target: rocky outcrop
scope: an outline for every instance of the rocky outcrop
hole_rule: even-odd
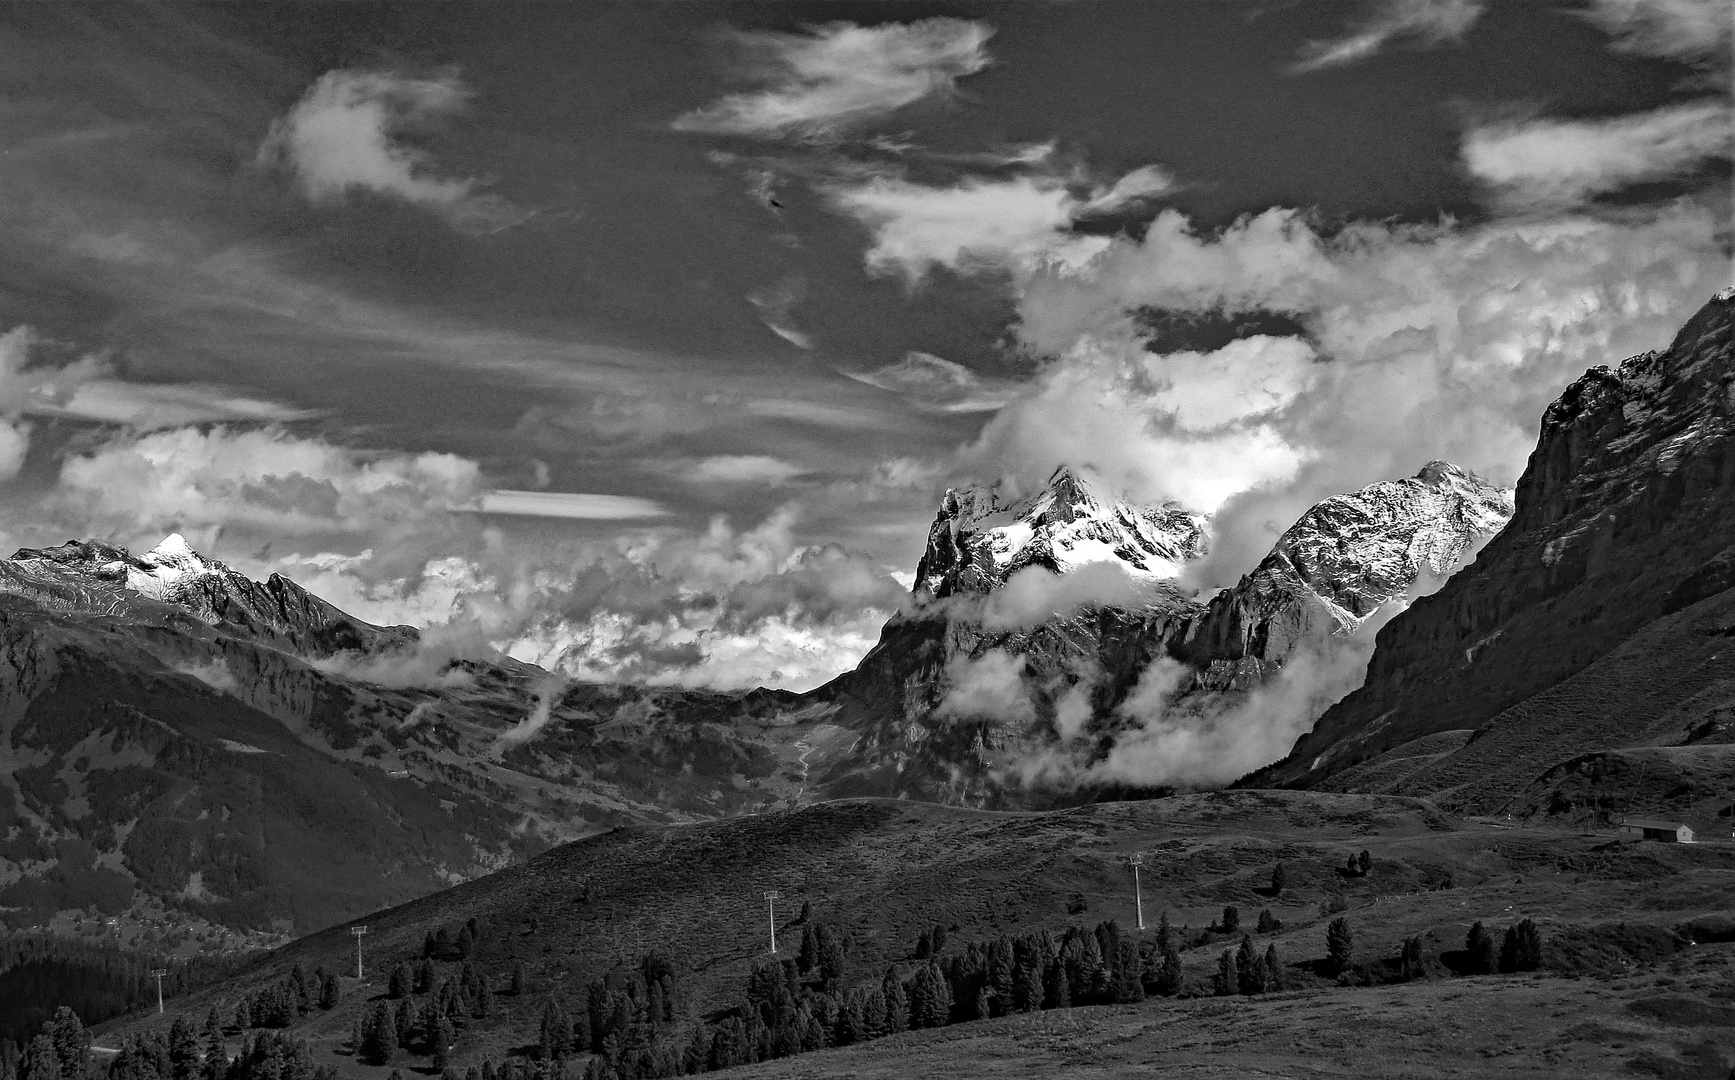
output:
[[[1478,554],[1475,564],[1381,630],[1365,685],[1326,713],[1288,758],[1248,779],[1252,785],[1309,785],[1400,744],[1434,732],[1482,727],[1499,714],[1573,677],[1664,616],[1715,595],[1731,580],[1728,551],[1735,539],[1735,300],[1726,294],[1714,299],[1685,326],[1668,349],[1588,371],[1548,407],[1536,446],[1517,488],[1513,521]]]

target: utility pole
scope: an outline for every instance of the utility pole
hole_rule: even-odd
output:
[[[777,950],[775,931],[775,900],[781,895],[775,890],[768,890],[763,894],[768,903],[768,910],[770,934],[770,952],[775,954]]]
[[[168,974],[166,970],[159,969],[151,971],[151,975],[156,979],[159,1010],[159,1015],[165,1011],[164,1002],[163,984],[162,980]]]
[[[1142,853],[1134,853],[1129,860],[1135,874],[1135,899],[1137,915],[1137,928],[1142,931],[1145,927],[1142,914],[1142,895],[1140,887],[1139,872],[1143,862]]]
[[[355,938],[357,947],[356,962],[356,978],[359,980],[363,978],[362,945],[362,936],[368,932],[368,926],[353,926],[350,931]]]

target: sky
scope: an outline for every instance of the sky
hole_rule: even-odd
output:
[[[1447,459],[1508,484],[1522,471],[1544,406],[1586,368],[1659,346],[1731,276],[1731,16],[1726,0],[1158,0],[995,4],[687,2],[11,5],[0,14],[0,542],[31,547],[96,536],[143,552],[172,530],[247,574],[285,573],[363,618],[423,626],[430,659],[497,648],[578,677],[717,687],[811,687],[854,665],[902,604],[943,491],[972,482],[1026,490],[1066,463],[1114,497],[1211,514],[1212,554],[1188,576],[1197,589],[1232,583],[1315,500]]]

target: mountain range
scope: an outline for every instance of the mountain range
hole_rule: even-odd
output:
[[[1735,616],[1730,443],[1732,301],[1714,299],[1666,350],[1586,373],[1545,414],[1537,448],[1514,494],[1444,462],[1316,504],[1234,586],[1203,596],[1182,584],[1209,544],[1203,518],[1179,506],[1137,507],[1099,496],[1085,472],[1064,467],[1033,494],[978,487],[946,494],[918,568],[911,601],[855,669],[808,693],[702,691],[575,683],[508,659],[450,661],[430,675],[404,676],[420,635],[353,619],[280,576],[258,583],[192,551],[176,536],[141,557],[95,541],[22,551],[0,563],[0,736],[16,766],[0,778],[0,910],[10,922],[191,949],[278,941],[522,861],[549,846],[624,825],[692,822],[847,796],[886,796],[986,808],[1041,808],[1126,794],[1138,784],[1064,783],[1019,771],[1030,756],[1064,750],[1086,769],[1141,720],[1143,677],[1159,662],[1170,672],[1161,708],[1194,717],[1230,717],[1309,650],[1374,636],[1365,684],[1325,712],[1288,755],[1240,783],[1425,797],[1447,810],[1555,815],[1637,807],[1713,819],[1735,705],[1722,665]],[[529,740],[502,737],[540,711],[546,721]],[[78,915],[93,904],[116,925]]]

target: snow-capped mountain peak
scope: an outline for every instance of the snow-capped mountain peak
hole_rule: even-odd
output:
[[[156,600],[174,601],[182,596],[190,583],[199,578],[227,572],[227,568],[220,563],[210,562],[193,550],[181,534],[173,532],[152,550],[138,557],[137,565],[126,565],[127,588]]]
[[[1101,500],[1079,474],[1062,465],[1040,491],[1021,499],[1008,499],[1001,484],[948,490],[930,534],[929,544],[917,569],[916,594],[936,598],[958,593],[987,593],[1003,585],[1015,572],[1035,565],[1060,574],[1094,563],[1116,563],[1135,577],[1154,580],[1173,579],[1181,565],[1206,553],[1205,517],[1171,502],[1155,508]]]

